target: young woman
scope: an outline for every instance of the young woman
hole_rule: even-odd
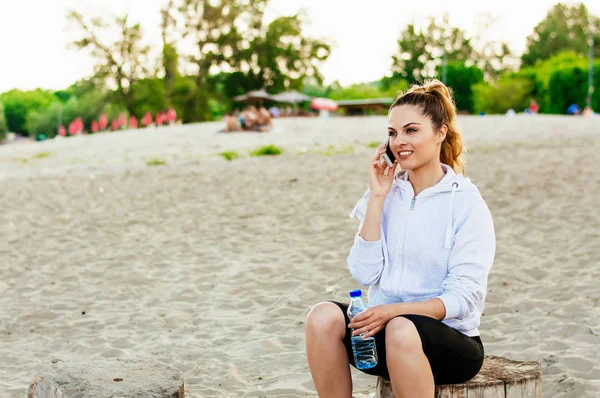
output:
[[[478,329],[487,289],[487,278],[495,255],[495,235],[492,217],[476,186],[463,176],[464,166],[459,157],[463,147],[462,137],[455,125],[456,112],[451,91],[438,80],[430,80],[421,85],[416,85],[397,97],[389,110],[388,125],[389,145],[397,160],[391,169],[379,160],[386,149],[386,143],[378,148],[369,167],[369,188],[350,214],[361,222],[348,257],[348,267],[354,278],[363,285],[368,286],[368,309],[351,320],[346,315],[347,304],[334,302],[319,303],[312,308],[306,321],[306,347],[309,367],[320,398],[351,397],[352,385],[349,363],[354,366],[351,344],[351,335],[375,336],[379,364],[363,372],[390,379],[395,397],[434,397],[435,384],[448,384],[465,382],[477,374],[483,364],[484,352]],[[395,174],[398,165],[401,171]]]

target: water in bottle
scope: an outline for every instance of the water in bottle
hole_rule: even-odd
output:
[[[368,338],[363,338],[362,335],[358,335],[351,338],[354,360],[355,364],[358,369],[369,369],[375,367],[378,360],[375,339],[373,336]],[[350,320],[361,312],[365,310],[366,306],[362,299],[362,294],[361,290],[355,290],[350,292],[351,301],[347,311],[348,316]]]

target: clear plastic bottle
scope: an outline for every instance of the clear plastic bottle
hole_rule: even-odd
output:
[[[365,338],[361,335],[358,335],[351,338],[354,360],[355,364],[358,369],[369,369],[375,367],[378,361],[375,339],[374,337]],[[362,294],[361,290],[354,290],[350,292],[351,300],[347,312],[348,316],[351,320],[362,311],[366,310],[366,306],[362,299]]]

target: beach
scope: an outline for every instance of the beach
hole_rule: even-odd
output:
[[[152,358],[171,364],[183,372],[187,397],[316,397],[304,350],[304,322],[311,305],[324,300],[348,301],[348,291],[361,287],[347,271],[346,260],[358,223],[347,215],[368,186],[367,170],[375,143],[385,141],[387,124],[385,116],[276,119],[273,133],[217,133],[224,123],[216,122],[92,135],[51,141],[0,146],[0,309],[0,390],[3,397],[24,397],[32,378],[53,359],[74,360],[120,357]],[[507,116],[462,116],[457,120],[468,150],[466,172],[482,193],[494,218],[497,248],[480,329],[486,354],[542,363],[544,397],[600,397],[600,174],[596,171],[600,146],[600,118],[519,115]],[[354,371],[354,397],[366,398],[374,389],[376,379]],[[250,152],[270,143],[285,149],[280,156],[250,156]],[[236,151],[240,157],[230,162],[218,155],[224,151]]]

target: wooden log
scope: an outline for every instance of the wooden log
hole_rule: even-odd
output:
[[[52,367],[35,376],[29,388],[27,398],[70,398],[77,397],[96,398],[117,397],[140,398],[184,398],[184,381],[181,372],[175,368],[164,363],[152,360],[121,359],[114,358],[100,360],[73,362],[67,362],[60,360],[52,360]]]
[[[542,398],[541,364],[537,362],[519,362],[496,356],[486,356],[481,370],[474,378],[463,384],[447,385],[440,385],[436,386],[435,398]],[[394,398],[391,382],[380,377],[378,377],[375,398]]]

